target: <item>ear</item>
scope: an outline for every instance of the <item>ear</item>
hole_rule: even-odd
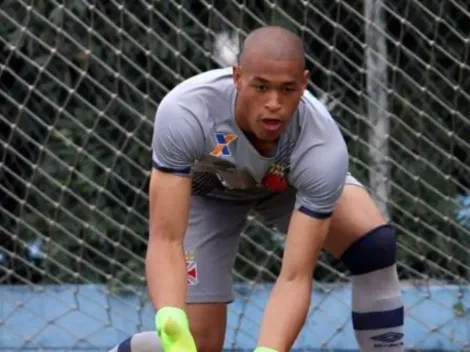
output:
[[[236,87],[239,89],[241,82],[241,78],[242,74],[241,67],[238,65],[233,65],[233,79]]]
[[[310,73],[309,70],[305,70],[303,76],[303,82],[304,80],[303,84],[305,90],[306,89],[308,84],[308,81]]]

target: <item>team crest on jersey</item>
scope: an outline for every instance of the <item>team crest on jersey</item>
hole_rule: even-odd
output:
[[[187,285],[189,286],[193,286],[197,284],[198,284],[198,276],[197,263],[195,259],[195,253],[192,251],[185,251],[185,255],[187,270]]]
[[[210,155],[218,157],[219,156],[230,156],[231,154],[229,147],[230,144],[238,138],[235,134],[227,133],[216,133],[215,135],[217,144],[210,154]]]
[[[287,174],[288,172],[288,167],[278,164],[272,164],[266,173],[262,181],[262,185],[266,188],[270,189],[272,191],[277,192],[281,192],[286,190],[288,186]]]

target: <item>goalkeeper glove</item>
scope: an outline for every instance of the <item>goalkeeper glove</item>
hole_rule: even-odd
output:
[[[165,352],[197,352],[195,343],[189,329],[189,323],[186,314],[182,309],[171,307],[164,307],[157,311],[155,318],[155,322],[157,333],[161,340]]]
[[[258,347],[253,351],[256,352],[279,352],[276,350],[271,348],[263,347]]]

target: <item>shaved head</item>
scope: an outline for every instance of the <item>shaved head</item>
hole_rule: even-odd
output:
[[[291,31],[279,26],[265,26],[257,29],[251,32],[244,41],[240,56],[240,65],[243,66],[247,65],[255,56],[262,56],[267,59],[278,61],[295,61],[299,60],[304,62],[304,48],[300,37]]]
[[[239,63],[233,66],[233,77],[237,92],[235,107],[235,119],[239,127],[244,131],[257,150],[266,152],[273,149],[278,140],[294,115],[302,95],[307,85],[309,72],[305,68],[304,47],[301,39],[294,33],[284,28],[277,26],[267,26],[252,31],[245,40],[241,51]]]

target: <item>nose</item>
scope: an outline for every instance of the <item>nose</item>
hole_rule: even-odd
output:
[[[276,112],[281,109],[281,105],[280,96],[277,92],[270,92],[270,93],[265,104],[265,108],[271,112]]]

